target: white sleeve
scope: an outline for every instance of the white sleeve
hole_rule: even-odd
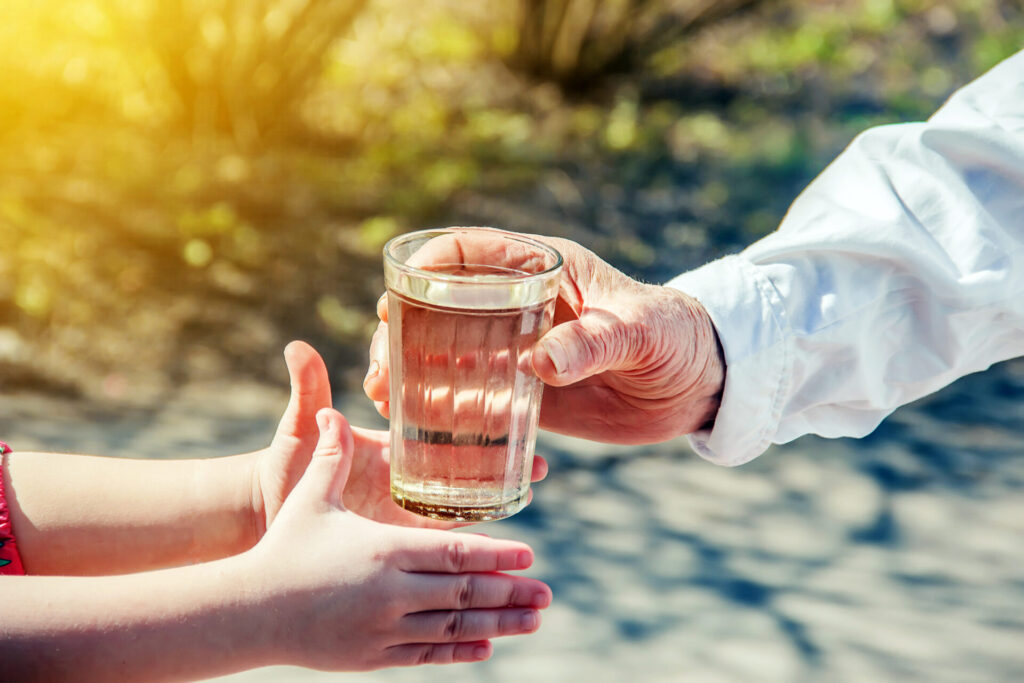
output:
[[[690,435],[699,455],[720,464],[737,465],[759,456],[771,443],[785,443],[809,432],[827,437],[865,436],[897,407],[939,389],[959,377],[1024,353],[1024,55],[1021,51],[957,93],[927,122],[876,127],[861,135],[796,199],[777,231],[742,251],[671,280],[668,284],[697,298],[707,309],[721,339],[728,366],[722,404],[712,430]]]

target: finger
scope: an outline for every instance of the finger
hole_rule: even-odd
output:
[[[493,645],[488,641],[478,641],[476,642],[436,644],[407,644],[392,646],[385,651],[385,661],[384,666],[415,666],[425,664],[445,664],[483,661],[490,658],[493,652]]]
[[[500,573],[466,573],[462,574],[420,574],[408,575],[408,587],[404,593],[410,597],[410,604],[416,604],[419,611],[485,609],[513,607],[541,609],[551,605],[552,594],[551,589],[541,581],[531,578]]]
[[[531,476],[531,482],[538,482],[546,478],[549,471],[549,467],[545,458],[535,454],[533,460]]]
[[[380,320],[386,324],[388,321],[388,306],[387,308],[388,296],[385,292],[377,301],[376,308],[376,312]]]
[[[534,346],[531,359],[534,370],[543,382],[555,386],[565,386],[612,369],[623,370],[638,357],[643,347],[643,329],[624,320],[612,311],[596,309],[585,312],[580,319],[555,326]]]
[[[378,452],[383,448],[387,448],[390,442],[389,431],[383,430],[355,427],[351,427],[356,448],[364,448],[372,450],[374,452]]]
[[[503,609],[482,609],[424,612],[406,615],[402,620],[402,632],[412,640],[428,643],[441,643],[474,641],[498,637],[532,633],[539,628],[541,619],[538,611],[534,609],[512,608]]]
[[[590,291],[597,282],[630,279],[591,251],[571,240],[535,234],[511,232],[494,228],[472,228],[473,233],[456,233],[429,241],[409,260],[410,266],[443,263],[486,263],[537,272],[529,269],[528,254],[521,248],[508,249],[508,241],[495,239],[490,235],[522,237],[533,239],[557,250],[563,257],[563,273],[560,284],[558,306],[565,311],[556,311],[556,322],[566,319],[575,319],[593,296]],[[378,301],[378,316],[381,309]],[[448,230],[458,231],[457,227]]]
[[[396,563],[399,569],[407,572],[454,573],[503,571],[525,569],[533,563],[533,550],[527,545],[521,542],[489,538],[482,536],[427,529],[410,529],[397,552]]]
[[[387,401],[389,394],[389,389],[388,328],[388,324],[380,323],[377,328],[372,339],[369,352],[370,360],[368,371],[363,383],[364,392],[372,401]]]
[[[296,489],[302,488],[303,494],[318,500],[341,506],[341,494],[351,469],[354,447],[353,436],[347,421],[339,412],[332,408],[324,408],[317,413],[316,418],[319,429],[319,439],[308,467]]]
[[[316,424],[316,414],[318,410],[331,405],[331,389],[326,367],[322,359],[313,347],[303,341],[293,341],[285,347],[284,354],[290,378],[291,390],[289,402],[276,431],[274,439],[295,438],[312,443],[317,433]]]
[[[491,228],[468,228],[453,227],[447,229],[447,234],[440,234],[426,242],[407,260],[407,265],[418,266],[486,264],[529,273],[541,273],[553,264],[552,259],[544,253],[538,253],[536,247],[520,239],[527,236]]]
[[[353,488],[353,495],[358,494],[358,499],[352,498],[352,505],[345,506],[367,517],[364,512],[359,510],[360,504],[365,505],[370,499],[385,497],[389,484],[390,436],[388,431],[353,427],[353,463],[349,478],[363,482],[361,487]],[[346,503],[350,498],[346,497]]]

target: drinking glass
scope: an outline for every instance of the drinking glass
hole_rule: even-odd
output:
[[[551,326],[563,259],[555,249],[525,236],[483,228],[454,228],[407,233],[390,240],[384,248],[390,355],[390,387],[391,491],[393,500],[405,509],[436,519],[470,521],[500,519],[516,513],[527,503],[543,383],[534,375],[529,357],[534,344]]]

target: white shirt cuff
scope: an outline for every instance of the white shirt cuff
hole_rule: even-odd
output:
[[[729,256],[671,279],[666,285],[696,298],[706,309],[719,335],[727,366],[722,402],[712,429],[695,432],[689,436],[691,445],[700,456],[716,464],[735,466],[752,460],[768,448],[778,428],[792,362],[792,337],[783,303],[772,283],[751,263],[741,256]]]

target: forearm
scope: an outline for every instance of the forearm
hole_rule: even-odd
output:
[[[254,454],[204,460],[153,461],[62,454],[17,452],[7,455],[3,473],[12,526],[28,574],[94,575],[124,573],[203,561],[230,556],[251,547],[258,539],[252,520],[252,466]]]
[[[0,680],[35,681],[191,680],[225,674],[274,662],[272,621],[258,618],[263,593],[258,586],[247,583],[252,575],[241,556],[213,563],[116,577],[0,577]]]

